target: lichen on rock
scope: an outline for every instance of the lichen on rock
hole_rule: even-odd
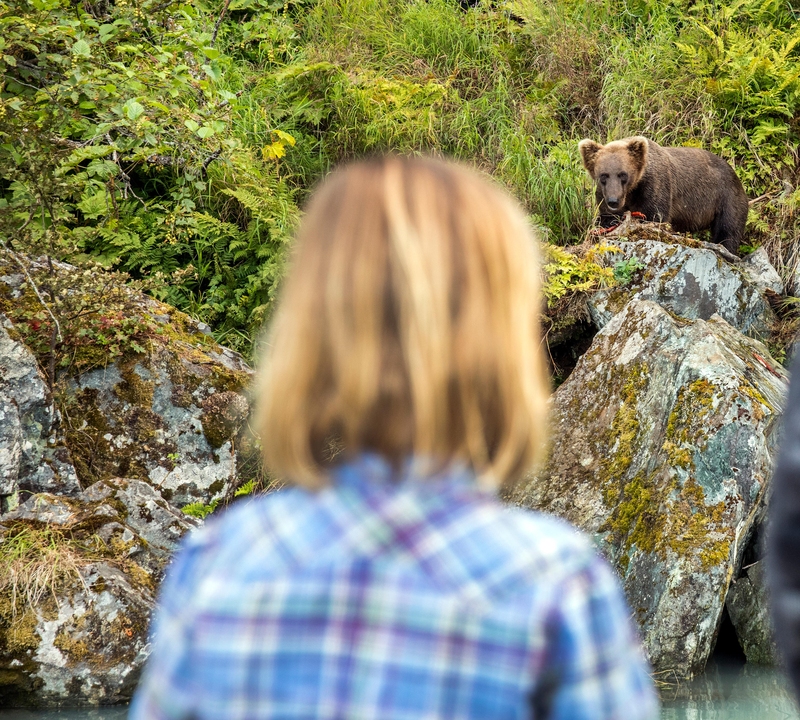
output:
[[[77,493],[80,489],[69,451],[64,442],[60,426],[61,415],[53,405],[50,391],[33,355],[20,341],[13,338],[13,327],[4,316],[0,314],[0,513],[13,507],[18,501],[18,493],[49,491],[69,495]]]
[[[757,511],[762,507],[770,475],[787,376],[761,343],[743,336],[716,314],[707,321],[679,319],[653,302],[635,300],[610,319],[564,384],[554,394],[552,419],[553,443],[546,469],[520,485],[510,497],[514,502],[560,515],[594,535],[601,549],[619,571],[654,668],[688,676],[702,669],[712,649],[726,594]]]
[[[248,388],[253,372],[241,356],[217,344],[197,321],[125,284],[123,277],[94,268],[78,268],[44,259],[27,259],[29,275],[44,288],[49,288],[52,307],[45,307],[25,276],[13,273],[14,264],[3,252],[0,256],[0,307],[9,313],[8,327],[33,353],[25,351],[47,397],[43,412],[63,418],[63,452],[47,451],[46,462],[55,467],[60,457],[73,468],[73,492],[98,481],[121,476],[148,481],[176,506],[218,500],[260,472],[257,451],[244,423],[249,411]],[[0,445],[0,463],[10,464],[16,444],[10,436]],[[42,339],[55,337],[52,317],[72,312],[61,320],[62,339],[53,344]],[[17,431],[0,419],[0,439]],[[31,483],[30,491],[56,490],[42,481]],[[0,486],[0,497],[13,491]],[[217,414],[203,409],[217,406]],[[46,373],[36,371],[36,360]],[[224,401],[210,399],[217,393]]]
[[[129,700],[147,654],[147,632],[156,592],[167,562],[183,534],[199,524],[171,507],[147,482],[115,479],[97,483],[76,497],[66,498],[50,494],[36,494],[0,519],[0,705],[24,705],[41,706],[109,704]]]
[[[597,291],[589,298],[588,309],[598,329],[602,327],[632,299],[650,300],[682,318],[707,320],[716,313],[742,333],[760,339],[768,338],[775,316],[764,295],[765,283],[748,263],[732,263],[720,255],[719,251],[699,242],[688,244],[685,238],[662,233],[657,240],[640,238],[643,230],[634,226],[627,239],[614,240],[620,252],[607,256],[607,262],[617,263],[636,258],[646,269],[628,283]]]

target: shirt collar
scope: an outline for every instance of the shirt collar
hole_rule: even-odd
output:
[[[352,458],[345,459],[331,469],[331,481],[334,486],[368,489],[379,488],[384,490],[415,489],[426,492],[439,493],[448,490],[468,490],[482,495],[495,496],[497,492],[480,486],[473,470],[463,463],[454,462],[441,469],[440,464],[425,458],[409,458],[398,467],[392,465],[385,457],[373,452],[364,452]]]

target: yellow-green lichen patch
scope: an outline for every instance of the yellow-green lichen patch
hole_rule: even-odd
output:
[[[676,445],[688,443],[694,443],[707,435],[708,427],[706,420],[716,406],[718,391],[712,383],[705,379],[700,378],[681,388],[672,411],[668,419],[666,437],[668,441]]]
[[[659,519],[653,513],[655,488],[652,482],[640,473],[625,485],[611,516],[600,528],[601,532],[610,532],[612,542],[617,546],[620,567],[623,572],[627,569],[630,549],[634,545],[645,551],[652,550],[648,546],[651,539],[655,536],[654,525]]]
[[[637,404],[639,396],[646,388],[648,383],[648,370],[646,364],[639,362],[627,368],[628,373],[619,395],[619,406],[605,439],[605,446],[611,448],[610,455],[601,461],[601,478],[604,502],[610,507],[614,505],[618,498],[625,474],[631,465],[641,442],[641,431]]]
[[[762,393],[758,391],[756,387],[745,378],[742,378],[739,385],[739,390],[750,398],[753,402],[751,408],[754,420],[759,421],[766,417],[765,407],[770,413],[774,414],[775,410]]]
[[[84,640],[75,638],[69,633],[63,630],[57,634],[53,644],[67,656],[69,661],[75,663],[84,661],[91,655],[91,651]]]
[[[667,560],[670,552],[678,558],[698,558],[701,569],[705,570],[723,563],[729,555],[733,532],[725,526],[723,515],[725,508],[724,501],[707,506],[702,488],[691,476],[681,485],[674,475],[664,483],[664,476],[652,477],[639,475],[627,484],[621,497],[611,516],[602,527],[601,531],[610,533],[610,539],[617,548],[618,565],[624,574],[632,552],[656,553],[662,560]]]
[[[734,530],[725,527],[723,520],[725,505],[723,501],[710,505],[706,504],[704,491],[693,477],[689,477],[684,484],[679,498],[668,506],[669,520],[666,528],[667,534],[665,539],[668,546],[678,557],[698,556],[703,571],[720,564],[728,558]]]
[[[661,448],[666,454],[669,466],[676,468],[681,468],[685,470],[691,470],[694,466],[691,449],[687,448],[681,447],[670,441],[666,440]]]
[[[713,413],[719,401],[718,390],[709,380],[699,378],[680,389],[668,419],[662,450],[662,464],[649,471],[640,470],[632,479],[627,480],[619,492],[619,474],[627,471],[631,464],[632,452],[636,453],[638,425],[631,406],[642,379],[632,376],[626,383],[621,394],[623,401],[612,425],[610,439],[618,438],[617,452],[602,466],[606,474],[603,499],[612,512],[599,531],[607,533],[620,569],[624,573],[634,552],[655,553],[665,561],[670,554],[683,558],[695,557],[703,569],[723,563],[729,554],[732,532],[724,523],[725,502],[707,505],[704,491],[694,476],[695,469],[694,452],[706,443]]]

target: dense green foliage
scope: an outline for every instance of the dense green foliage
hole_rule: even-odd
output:
[[[800,28],[794,3],[777,0],[738,0],[729,4],[698,0],[529,0],[486,2],[466,12],[450,0],[13,0],[0,8],[0,238],[18,251],[43,252],[74,262],[91,259],[150,282],[151,292],[212,325],[220,339],[247,352],[255,330],[268,312],[282,271],[287,243],[309,190],[335,163],[373,151],[436,152],[465,160],[493,175],[518,197],[553,244],[580,243],[593,218],[592,199],[577,151],[577,140],[589,136],[601,141],[642,133],[663,144],[704,146],[730,160],[754,199],[748,243],[765,244],[777,265],[788,275],[797,262],[797,163],[800,98]]]

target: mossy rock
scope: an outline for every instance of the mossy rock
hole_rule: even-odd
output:
[[[114,479],[97,483],[77,496],[66,498],[44,493],[33,496],[0,519],[0,705],[46,707],[120,703],[129,700],[147,654],[148,628],[159,582],[170,557],[181,537],[199,523],[173,508],[147,483],[135,480]]]
[[[694,321],[677,318],[653,302],[634,300],[608,322],[565,383],[555,392],[553,404],[553,443],[546,469],[522,483],[510,498],[516,503],[557,514],[595,535],[599,546],[619,572],[654,668],[688,676],[702,670],[711,651],[729,584],[740,566],[747,536],[767,494],[786,384],[786,374],[762,344],[741,334],[718,316]]]
[[[769,336],[775,316],[759,285],[753,281],[744,263],[736,263],[722,256],[719,247],[663,232],[654,239],[647,232],[647,226],[633,226],[625,240],[614,241],[620,252],[606,257],[606,262],[613,263],[636,259],[645,266],[645,270],[635,275],[628,284],[622,284],[596,292],[588,299],[588,310],[597,327],[601,328],[632,299],[647,300],[655,302],[679,317],[691,320],[700,319],[707,320],[717,314],[742,333],[762,340]]]
[[[0,479],[0,513],[14,504],[5,499],[19,490],[61,492],[57,482],[70,471],[73,493],[98,481],[122,476],[147,481],[175,504],[208,503],[231,494],[237,486],[261,474],[251,438],[245,437],[251,369],[240,355],[217,344],[202,325],[181,312],[142,293],[127,284],[124,277],[95,268],[78,268],[40,258],[26,258],[27,270],[38,282],[60,288],[60,301],[75,320],[62,318],[62,339],[54,347],[42,341],[50,317],[24,277],[13,273],[14,263],[0,253],[0,312],[7,312],[6,329],[0,326],[0,344],[23,348],[28,365],[41,387],[42,400],[35,409],[46,418],[26,412],[48,431],[27,439],[47,462],[15,461],[16,465],[35,465],[46,479],[7,487]],[[6,429],[0,420],[0,443],[11,448],[21,431],[15,426]],[[63,431],[56,437],[49,436],[60,418]],[[14,391],[0,386],[18,404]],[[208,406],[218,406],[217,412],[204,410]],[[226,399],[221,405],[213,396]]]
[[[142,353],[132,355],[107,366],[67,380],[58,398],[67,423],[66,437],[81,484],[85,487],[97,481],[122,476],[147,481],[178,507],[195,502],[208,503],[223,496],[231,488],[250,478],[239,475],[244,460],[238,448],[246,443],[238,441],[250,409],[247,394],[252,372],[241,356],[214,343],[207,335],[192,330],[192,320],[168,306],[152,301],[149,310],[164,323],[164,333]]]

